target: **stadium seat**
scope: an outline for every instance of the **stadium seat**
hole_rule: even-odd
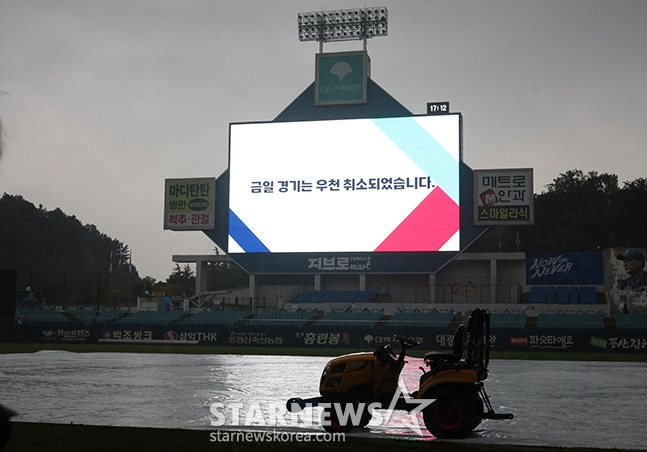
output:
[[[534,304],[539,304],[546,303],[547,290],[545,286],[534,286],[530,288],[529,299],[529,303]]]
[[[580,299],[580,304],[597,304],[597,295],[594,287],[590,286],[582,286],[579,291]]]
[[[253,313],[249,310],[220,310],[216,311],[201,311],[179,321],[183,324],[201,325],[227,326],[232,327],[240,323],[244,319],[248,317]]]
[[[526,329],[527,318],[526,314],[520,313],[491,313],[490,325],[492,329],[506,328],[513,329]]]
[[[301,327],[313,318],[318,313],[315,311],[299,311],[265,310],[247,322],[248,325],[282,327],[286,326]]]
[[[371,302],[375,297],[377,293],[376,291],[339,291],[335,290],[327,291],[321,291],[307,290],[300,294],[291,301],[294,303],[363,303]]]
[[[537,329],[589,329],[604,330],[604,319],[602,315],[596,314],[578,314],[556,313],[540,313],[537,318]]]
[[[326,314],[319,320],[317,321],[317,325],[322,326],[356,326],[373,327],[377,321],[381,319],[383,315],[381,312],[364,311],[356,312],[346,312],[334,311]]]
[[[640,330],[644,331],[647,330],[647,313],[627,314],[621,313],[617,313],[614,315],[615,325],[617,330]]]
[[[24,322],[69,322],[69,320],[59,312],[52,308],[30,307],[24,307],[22,306],[16,310],[16,314],[17,318]]]
[[[579,304],[579,287],[575,286],[571,286],[569,289],[569,303],[572,304]]]
[[[558,286],[555,290],[555,300],[557,304],[568,304],[569,302],[569,288],[565,286]]]
[[[391,317],[386,325],[396,327],[418,327],[447,329],[454,316],[454,313],[426,312],[417,312],[398,312]]]

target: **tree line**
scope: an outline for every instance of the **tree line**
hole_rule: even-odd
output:
[[[534,195],[535,224],[520,226],[499,226],[493,227],[468,249],[473,252],[520,251],[530,253],[595,250],[610,247],[646,247],[647,203],[647,178],[640,178],[619,184],[617,175],[592,171],[585,173],[580,170],[574,169],[560,174],[540,193]]]
[[[4,194],[0,200],[0,270],[16,270],[18,290],[24,290],[28,287],[39,294],[49,304],[118,306],[132,304],[140,292],[161,293],[170,296],[192,296],[195,291],[195,274],[188,265],[181,267],[177,263],[165,281],[157,281],[149,276],[142,277],[131,261],[131,253],[128,245],[99,231],[95,225],[82,223],[74,216],[67,215],[58,208],[47,211],[41,204],[37,207],[19,195]],[[245,273],[232,263],[210,266],[209,277],[211,290],[226,289],[232,284],[241,285],[241,275]]]

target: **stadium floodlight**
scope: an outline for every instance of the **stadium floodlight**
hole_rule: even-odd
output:
[[[300,41],[319,41],[320,43],[334,41],[364,40],[375,37],[386,36],[388,32],[388,11],[386,7],[361,8],[342,10],[319,11],[299,13],[297,17],[298,21],[298,35]]]

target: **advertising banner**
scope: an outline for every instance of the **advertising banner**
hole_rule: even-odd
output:
[[[493,169],[491,170],[474,170],[474,223],[480,225],[501,225],[534,224],[534,216],[533,169]]]
[[[604,285],[604,267],[602,251],[591,251],[589,252],[577,252],[530,254],[526,254],[526,285],[571,285],[575,286],[582,285]]]
[[[647,274],[645,270],[645,249],[639,248],[609,248],[605,257],[606,279],[605,287],[612,307],[616,312],[631,313],[647,313]]]
[[[391,344],[397,348],[397,341],[392,334],[402,334],[419,342],[418,350],[452,351],[455,330],[450,328],[420,328],[316,327],[295,328],[291,327],[217,327],[178,325],[163,326],[125,325],[119,326],[98,325],[77,327],[67,324],[24,324],[16,328],[16,341],[38,343],[85,343],[169,345],[196,345],[240,347],[243,354],[246,347],[258,347],[277,348],[282,347],[339,349],[341,353],[347,349],[372,351],[381,346]],[[631,353],[645,353],[647,349],[647,332],[643,329],[617,331],[545,328],[528,331],[521,329],[493,328],[489,337],[492,351],[545,352],[603,352],[612,354]]]
[[[216,182],[215,178],[192,178],[188,179],[165,179],[164,213],[164,230],[210,230],[215,228],[215,190]]]

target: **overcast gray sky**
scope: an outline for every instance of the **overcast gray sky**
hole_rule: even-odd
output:
[[[298,12],[386,5],[389,12],[389,36],[369,40],[368,49],[372,62],[372,79],[415,114],[424,114],[427,101],[450,101],[452,111],[463,113],[464,160],[471,168],[534,168],[536,193],[561,173],[573,169],[617,174],[621,183],[647,175],[647,0],[546,0],[538,1],[472,0],[386,0],[372,4],[354,0],[210,1],[202,0],[0,0],[0,115],[4,131],[5,149],[0,164],[0,192],[20,196],[51,211],[57,207],[130,246],[139,274],[163,280],[173,271],[172,254],[212,253],[214,245],[200,232],[163,231],[163,195],[165,178],[219,176],[227,167],[228,123],[272,120],[314,80],[314,60],[319,44],[298,42],[296,18]],[[361,49],[359,41],[324,45],[324,52]]]

